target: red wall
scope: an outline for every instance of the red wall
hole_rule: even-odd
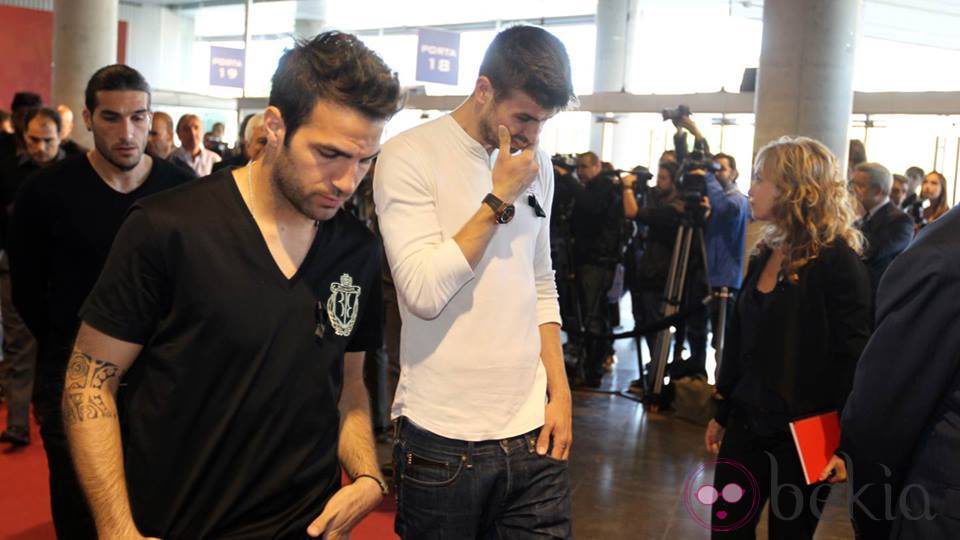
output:
[[[0,19],[3,23],[0,33],[0,51],[5,51],[0,78],[0,109],[8,110],[15,91],[32,91],[40,94],[44,102],[49,105],[52,75],[51,71],[53,31],[53,12],[6,6],[0,6]],[[118,21],[118,63],[124,63],[127,37],[127,21]]]

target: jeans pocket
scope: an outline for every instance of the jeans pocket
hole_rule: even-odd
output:
[[[555,458],[550,455],[550,452],[547,453],[541,456],[537,454],[540,458],[544,459],[553,464],[565,467],[567,467],[569,463],[569,460],[564,460]]]
[[[428,487],[440,487],[447,486],[455,482],[460,475],[464,467],[465,457],[453,455],[435,453],[407,447],[402,450],[401,456],[402,462],[399,468],[401,482],[406,481],[418,485]]]

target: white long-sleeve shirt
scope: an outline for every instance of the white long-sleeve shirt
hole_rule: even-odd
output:
[[[516,215],[510,223],[497,226],[477,269],[473,271],[453,237],[476,212],[492,187],[492,167],[497,153],[490,157],[481,144],[469,136],[451,116],[447,115],[395,136],[384,145],[378,160],[374,182],[374,198],[387,256],[398,293],[401,318],[401,374],[392,411],[393,417],[405,416],[423,428],[444,437],[470,441],[501,439],[523,434],[543,425],[547,375],[540,359],[539,324],[561,322],[550,253],[549,222],[554,185],[553,168],[547,153],[539,149],[536,156],[540,170],[530,189],[516,200]],[[538,218],[526,198],[532,193],[548,215]]]

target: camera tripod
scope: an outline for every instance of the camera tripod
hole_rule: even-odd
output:
[[[698,249],[704,265],[704,279],[708,275],[706,248],[703,233],[702,221],[686,217],[678,228],[663,298],[662,317],[667,318],[679,314],[683,303],[691,256],[694,249]],[[658,331],[654,347],[651,353],[651,379],[650,384],[643,380],[643,385],[649,392],[643,399],[652,411],[657,411],[663,402],[662,395],[667,364],[672,338],[671,328],[667,327]],[[723,347],[723,338],[726,322],[726,308],[730,295],[725,286],[718,295],[720,302],[720,308],[717,328],[712,329],[717,337],[717,373],[719,373],[719,365]],[[702,301],[704,310],[715,298],[711,292]],[[643,369],[639,377],[644,378]]]

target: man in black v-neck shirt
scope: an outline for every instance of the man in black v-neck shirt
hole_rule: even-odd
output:
[[[342,538],[381,501],[386,486],[376,461],[362,371],[363,351],[381,346],[380,246],[361,223],[341,209],[378,153],[383,126],[399,106],[399,84],[385,64],[353,36],[330,32],[296,46],[281,58],[264,116],[268,143],[261,159],[241,169],[226,170],[134,204],[116,239],[104,270],[81,312],[83,320],[67,370],[63,413],[77,471],[102,536],[184,538]],[[353,482],[340,488],[340,464]]]
[[[96,538],[94,524],[74,471],[60,413],[65,369],[80,321],[78,312],[100,273],[116,235],[130,206],[139,199],[186,182],[190,178],[169,163],[143,156],[149,122],[149,87],[140,74],[127,66],[109,66],[95,73],[88,86],[85,119],[94,136],[95,148],[83,155],[71,156],[36,173],[21,187],[15,203],[8,246],[10,258],[13,303],[37,341],[36,404],[50,475],[51,508],[55,527],[60,538]]]

